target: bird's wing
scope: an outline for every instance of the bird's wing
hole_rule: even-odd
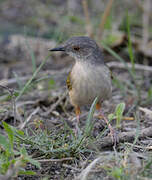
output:
[[[110,76],[112,80],[114,79],[114,75],[112,71],[108,65],[106,64],[104,65],[108,68],[110,72]]]
[[[67,80],[66,81],[67,87],[69,91],[72,90],[72,86],[71,77],[71,71],[67,77]]]

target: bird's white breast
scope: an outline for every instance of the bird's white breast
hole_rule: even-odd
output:
[[[103,101],[111,96],[111,81],[109,69],[103,64],[99,65],[94,65],[83,62],[76,61],[76,62],[71,72],[71,79],[72,89],[69,93],[70,95],[71,103],[76,106],[79,106],[92,104],[93,100],[97,97],[98,97],[99,101]]]

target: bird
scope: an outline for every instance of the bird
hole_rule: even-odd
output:
[[[76,129],[77,129],[80,119],[80,113],[81,113],[80,109],[82,106],[91,105],[97,96],[97,101],[96,108],[99,112],[101,117],[104,119],[107,124],[109,128],[111,137],[113,142],[114,142],[114,131],[108,120],[105,116],[102,110],[102,105],[103,101],[110,99],[112,95],[111,73],[109,69],[104,62],[104,59],[103,54],[101,49],[94,40],[89,37],[85,36],[75,36],[70,38],[62,44],[52,49],[49,49],[49,51],[62,51],[74,58],[75,62],[67,78],[66,82],[69,94],[71,104],[74,106],[77,119],[76,125]]]

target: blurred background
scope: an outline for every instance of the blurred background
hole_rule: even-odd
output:
[[[126,67],[126,62],[130,63],[127,72],[129,74],[130,84],[134,83],[131,95],[136,88],[135,94],[141,95],[140,88],[148,93],[147,98],[151,97],[152,92],[151,79],[149,76],[150,69],[152,64],[152,43],[151,39],[152,35],[152,13],[151,15],[152,3],[150,0],[132,0],[134,1],[126,0],[76,0],[23,0],[0,0],[0,46],[1,50],[0,55],[0,82],[4,85],[8,85],[12,86],[13,83],[8,83],[8,79],[20,77],[22,82],[19,83],[23,85],[30,75],[48,54],[48,49],[55,47],[58,44],[72,36],[85,35],[89,36],[95,39],[102,48],[105,55],[105,62],[109,62],[109,67],[115,72],[116,70],[118,80],[115,81],[115,86],[126,94],[130,85],[125,85],[125,89],[121,83],[121,78],[125,83],[126,77],[121,74],[120,80],[118,76]],[[73,63],[72,59],[61,53],[54,54],[50,56],[49,61],[43,66],[42,70],[45,70],[46,74],[54,70],[62,69],[68,67]],[[135,63],[139,65],[144,65],[149,67],[137,67],[135,69]],[[66,75],[62,75],[62,80],[63,78],[62,85],[65,83]],[[142,74],[138,75],[144,68],[148,68]],[[49,83],[56,83],[57,77],[55,81],[51,79]],[[142,97],[138,97],[139,102],[141,98]],[[138,72],[134,70],[137,68]],[[69,69],[65,71],[68,73]]]
[[[72,179],[88,166],[102,151],[101,165],[95,168],[95,175],[92,179],[107,177],[106,179],[136,179],[143,180],[152,178],[152,157],[151,152],[152,138],[152,123],[152,0],[0,0],[0,120],[0,142],[4,145],[4,149],[0,148],[0,152],[8,152],[6,153],[0,153],[0,174],[7,175],[10,169],[13,173],[7,178],[12,177],[14,172],[16,173],[15,178],[20,174],[21,179],[39,179],[44,177],[54,179],[64,179],[68,180]],[[89,36],[94,39],[103,50],[105,62],[112,72],[112,77],[113,89],[112,98],[104,104],[104,111],[111,121],[112,126],[119,131],[121,139],[114,152],[112,146],[106,138],[108,133],[106,125],[99,119],[95,118],[92,124],[93,130],[86,134],[85,130],[88,126],[86,122],[89,109],[84,109],[80,124],[82,132],[80,138],[75,137],[72,129],[75,115],[66,93],[66,79],[74,62],[72,58],[61,52],[51,53],[47,50],[54,47],[73,36]],[[18,164],[28,170],[32,170],[36,173],[35,178],[30,177],[22,176],[20,172],[20,167],[14,167]],[[34,161],[37,157],[43,168],[39,170],[30,164],[36,165],[39,169],[39,164]],[[5,122],[18,128],[21,131],[17,131],[5,124]],[[53,158],[52,162],[46,163],[48,158]],[[13,147],[13,143],[15,150],[10,151],[9,147]],[[122,115],[126,117],[126,121],[123,120]],[[29,163],[25,168],[25,162]]]

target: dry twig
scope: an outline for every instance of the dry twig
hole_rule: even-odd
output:
[[[102,35],[104,30],[104,26],[106,22],[107,18],[110,13],[111,7],[112,9],[113,0],[109,0],[106,8],[105,9],[105,10],[102,16],[100,25],[99,26],[98,37],[101,41],[102,38]]]
[[[77,180],[87,180],[88,175],[90,172],[93,167],[94,169],[94,167],[101,158],[100,156],[99,158],[97,158],[92,162],[81,172],[79,176],[74,179]]]
[[[114,67],[115,68],[126,69],[126,65],[125,67],[124,63],[114,62],[110,62],[106,64],[111,68]],[[152,68],[150,66],[138,64],[135,64],[134,67],[136,70],[140,70],[152,72]],[[127,63],[125,64],[129,67],[127,68],[132,68],[132,64],[131,63]]]
[[[137,148],[145,150],[152,150],[152,146],[150,145],[146,146],[134,145],[135,148]],[[131,146],[133,145],[130,143],[124,143]]]
[[[82,0],[82,4],[83,8],[86,21],[86,28],[87,34],[89,37],[93,37],[93,32],[91,23],[89,13],[87,0]]]
[[[142,47],[145,52],[146,50],[147,45],[149,38],[149,21],[150,13],[151,3],[150,1],[152,0],[146,0],[143,7],[144,8],[143,15],[143,22],[142,20],[143,25],[143,29],[142,42]]]
[[[59,97],[59,98],[56,102],[56,103],[52,105],[52,106],[47,112],[43,113],[43,116],[47,116],[56,108],[67,95],[68,93],[68,91],[65,91],[65,93]]]
[[[44,159],[36,160],[41,163],[52,162],[59,162],[73,160],[73,158],[71,157],[66,157],[68,158],[55,159]]]
[[[78,172],[82,172],[80,171],[82,170],[75,167],[70,166],[72,165],[63,164],[62,166],[66,168],[71,169],[74,171]]]
[[[148,117],[152,120],[152,110],[151,110],[147,108],[139,107],[139,110],[145,113],[147,116]]]
[[[40,109],[38,106],[29,116],[24,122],[25,123],[20,124],[19,128],[22,130],[31,119],[33,115],[35,115]]]
[[[4,86],[16,83],[17,82],[17,78],[13,78],[9,79],[4,79],[0,80],[0,84]],[[20,82],[21,81],[25,81],[31,77],[32,76],[25,76],[23,77],[19,77]]]
[[[133,142],[134,138],[135,140],[136,131],[131,131],[133,132],[123,132],[118,134],[119,143],[124,142]],[[113,143],[110,137],[105,137],[102,139],[98,140],[97,144],[98,144],[99,149],[106,148],[104,147],[112,146],[113,144]],[[152,137],[152,127],[147,127],[149,128],[145,128],[140,131],[139,134],[138,138]]]
[[[143,6],[140,0],[135,0],[136,5],[140,8],[140,10],[144,12],[145,11],[147,10],[143,7]],[[149,15],[150,19],[152,19],[152,15],[151,10],[148,12],[146,13],[149,13],[150,17]],[[144,1],[143,0],[143,2],[144,2]]]
[[[16,123],[16,102],[15,98],[14,93],[15,90],[3,85],[0,85],[1,88],[6,89],[9,93],[11,97],[12,108],[13,110],[14,122],[14,126]]]

